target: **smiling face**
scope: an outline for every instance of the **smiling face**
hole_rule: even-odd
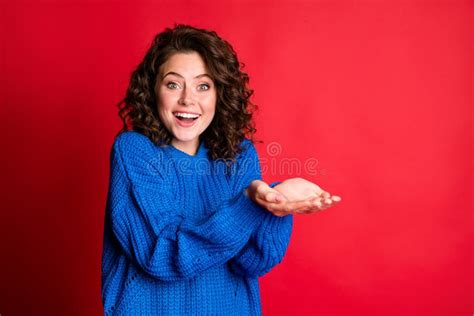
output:
[[[216,102],[217,97],[216,88],[204,61],[200,55],[196,52],[188,53],[174,53],[160,68],[155,89],[157,97],[157,104],[159,116],[167,129],[173,136],[171,143],[173,146],[193,156],[199,145],[199,137],[206,129],[210,124],[215,114]]]

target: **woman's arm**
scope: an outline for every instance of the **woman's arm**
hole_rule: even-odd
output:
[[[292,231],[294,218],[292,214],[279,217],[268,211],[261,225],[257,228],[244,248],[229,262],[232,269],[238,274],[250,277],[260,277],[267,273],[274,267],[282,261],[288,247]],[[273,187],[281,182],[276,182],[269,185]]]
[[[247,243],[252,233],[261,222],[266,214],[264,210],[251,201],[241,190],[235,197],[225,202],[207,218],[199,221],[192,221],[177,214],[171,192],[172,188],[164,182],[165,175],[159,155],[159,150],[144,136],[134,132],[128,132],[119,136],[112,147],[111,154],[110,186],[108,195],[107,208],[111,221],[111,227],[115,237],[126,256],[152,277],[165,281],[169,281],[190,278],[211,267],[225,263],[237,254]]]
[[[276,265],[282,261],[287,249],[291,235],[293,223],[293,215],[277,216],[266,210],[261,206],[257,206],[265,211],[264,219],[252,234],[250,239],[247,243],[229,263],[230,267],[237,273],[249,277],[256,277],[264,275],[268,272]],[[252,182],[256,180],[262,180],[261,170],[258,155],[253,144],[248,141],[244,141],[244,147],[245,153],[237,166],[237,171],[238,175],[234,177],[234,191],[237,192],[244,190],[249,187]],[[276,182],[270,185],[272,188],[280,182]]]
[[[336,196],[332,196],[315,184],[302,178],[294,178],[279,182],[274,182],[269,186],[262,180],[257,154],[252,144],[246,158],[249,165],[255,166],[238,178],[236,191],[246,187],[251,200],[268,210],[262,223],[251,236],[249,241],[230,263],[234,271],[242,275],[254,277],[262,276],[268,272],[276,265],[282,261],[288,247],[293,225],[293,213],[308,214],[323,210],[338,203],[342,198]]]

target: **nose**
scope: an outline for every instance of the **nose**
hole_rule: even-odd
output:
[[[182,105],[193,105],[195,101],[194,100],[194,95],[192,89],[188,87],[184,87],[182,91],[181,98],[179,99],[179,103]]]

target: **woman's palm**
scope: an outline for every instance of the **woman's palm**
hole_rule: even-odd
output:
[[[298,201],[322,196],[321,195],[324,191],[317,185],[313,183],[302,178],[292,178],[287,180],[286,180],[274,187],[278,191],[284,195],[289,201]]]

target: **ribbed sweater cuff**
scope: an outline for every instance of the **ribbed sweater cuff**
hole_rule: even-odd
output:
[[[270,213],[266,217],[265,221],[266,223],[266,227],[265,231],[269,233],[278,233],[281,227],[286,227],[290,225],[292,225],[292,219],[293,215],[291,214],[286,215],[281,217],[276,216]],[[269,185],[272,189],[273,188],[282,182],[280,181],[275,181],[277,182],[273,182]]]
[[[257,226],[261,224],[267,211],[263,209],[255,203],[243,191],[228,202],[229,211],[228,216],[228,220],[222,223],[222,228],[227,232],[233,234],[239,234],[248,235],[255,230]]]

